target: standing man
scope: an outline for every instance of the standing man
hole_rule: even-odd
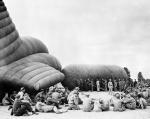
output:
[[[114,80],[114,91],[117,91],[117,82],[118,81]]]
[[[36,114],[33,110],[30,103],[26,102],[22,102],[21,99],[20,95],[17,94],[15,98],[15,100],[12,108],[11,115],[18,116],[28,115],[28,112],[32,112],[32,114]]]
[[[79,96],[77,90],[74,90],[70,96],[68,98],[68,103],[69,105],[68,110],[80,110],[79,103]]]
[[[39,101],[44,102],[46,97],[46,95],[44,91],[44,89],[40,89],[42,90],[38,93],[37,94],[35,97],[35,101],[38,102]]]
[[[109,94],[112,95],[113,85],[112,81],[110,80],[112,79],[109,79],[108,86],[109,90]]]
[[[89,78],[85,81],[87,81],[87,87],[88,91],[91,90],[91,83]]]
[[[91,90],[93,93],[94,89],[94,82],[92,78],[91,80]]]
[[[119,90],[121,93],[122,88],[121,90],[122,85],[121,87],[122,83],[121,85],[121,80],[120,78],[118,82],[119,84]]]
[[[83,91],[83,79],[80,79],[80,86],[79,86],[81,91]]]
[[[120,91],[120,92],[124,91],[125,81],[124,79],[121,79],[119,83]]]
[[[107,79],[103,79],[105,80],[105,91],[107,91]]]
[[[84,90],[87,91],[88,90],[88,86],[87,83],[88,83],[86,78],[85,80],[84,78]]]
[[[137,88],[137,82],[135,78],[134,83],[134,88]]]
[[[100,81],[97,79],[96,84],[98,93],[100,90]]]

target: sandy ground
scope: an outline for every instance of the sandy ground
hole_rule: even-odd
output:
[[[6,106],[0,106],[0,119],[150,119],[150,107],[146,108],[148,109],[140,110],[139,109],[133,110],[127,110],[124,112],[113,112],[111,107],[110,111],[104,112],[83,112],[82,110],[74,111],[70,110],[67,112],[62,114],[48,113],[39,113],[39,115],[35,115],[20,117],[10,116],[10,111],[6,110],[9,108]],[[97,98],[101,97],[101,98],[106,100],[111,98],[111,96],[107,94],[109,93],[103,92],[98,93],[96,92],[86,92],[86,93],[90,94],[91,97]],[[84,99],[84,96],[80,96],[83,97]]]

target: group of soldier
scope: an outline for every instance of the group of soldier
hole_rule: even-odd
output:
[[[34,97],[30,96],[29,95],[24,87],[20,87],[22,88],[17,92],[15,91],[10,95],[9,96],[7,92],[2,101],[3,106],[4,105],[9,105],[9,111],[11,108],[11,115],[19,116],[26,115],[35,114],[39,114],[36,112],[54,112],[57,114],[63,113],[68,111],[69,110],[82,110],[85,112],[89,112],[94,111],[99,112],[106,111],[110,110],[110,107],[113,107],[113,111],[126,111],[124,110],[129,109],[133,110],[137,108],[144,109],[146,108],[149,103],[150,105],[150,87],[146,86],[141,86],[139,85],[135,87],[134,86],[132,90],[114,90],[115,84],[110,78],[107,84],[108,89],[108,93],[111,97],[111,99],[105,99],[105,100],[100,97],[95,99],[90,96],[91,95],[84,92],[80,92],[80,88],[79,87],[75,87],[72,91],[69,91],[68,88],[52,86],[47,89],[48,90],[41,89]],[[98,81],[97,79],[96,84],[97,91],[101,91],[99,79]]]

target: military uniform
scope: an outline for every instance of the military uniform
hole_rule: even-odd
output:
[[[91,112],[94,108],[94,103],[91,98],[89,98],[85,99],[85,101],[83,103],[83,109],[81,109],[85,112]]]
[[[27,114],[28,110],[30,112],[32,112],[32,108],[30,104],[29,103],[21,102],[21,100],[19,99],[15,99],[12,110],[12,114],[16,116],[21,116],[25,114]]]
[[[68,99],[68,103],[69,105],[68,110],[79,110],[81,108],[77,105],[79,104],[78,101],[79,99],[77,98],[79,98],[77,94],[72,94]]]
[[[112,102],[111,102],[114,107],[113,106],[113,111],[117,111],[121,112],[126,110],[123,104],[123,101],[119,98],[114,97],[112,100]]]
[[[125,103],[125,107],[128,109],[132,109],[132,110],[136,109],[136,102],[134,98],[132,97],[125,97],[123,101]]]

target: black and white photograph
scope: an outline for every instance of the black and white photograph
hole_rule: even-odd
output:
[[[150,0],[0,0],[0,119],[150,119]]]

